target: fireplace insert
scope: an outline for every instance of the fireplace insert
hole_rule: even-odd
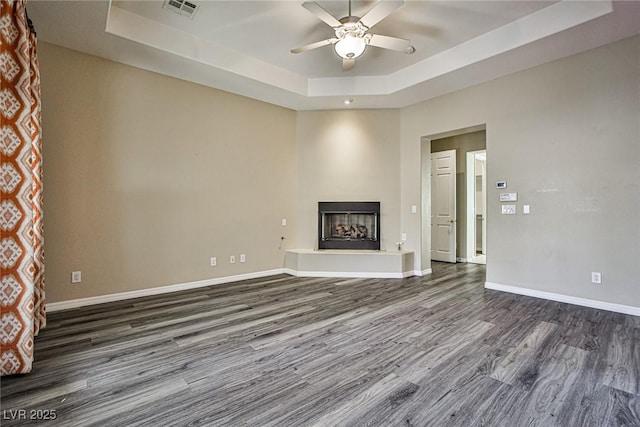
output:
[[[359,249],[380,250],[380,202],[318,202],[318,235],[319,249]]]

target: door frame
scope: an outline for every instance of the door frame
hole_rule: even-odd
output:
[[[431,172],[431,164],[430,160],[431,150],[431,141],[442,138],[483,130],[487,131],[487,124],[484,123],[442,132],[430,134],[424,134],[420,138],[420,168],[421,172],[420,185],[421,204],[420,231],[420,258],[416,263],[416,268],[422,276],[431,272],[431,198],[430,178]],[[487,143],[485,149],[488,151],[489,134],[487,133]]]
[[[486,147],[484,150],[470,151],[466,153],[466,244],[467,252],[465,255],[467,262],[483,264],[486,264],[486,241],[487,203],[487,173],[486,168],[487,164],[486,155]],[[483,185],[483,192],[485,209],[482,234],[483,240],[483,253],[485,257],[481,258],[477,257],[476,252],[476,217],[475,208],[476,194],[475,163],[477,154],[485,154],[485,169]]]

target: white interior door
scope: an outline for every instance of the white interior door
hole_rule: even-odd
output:
[[[456,263],[456,150],[448,150],[431,154],[431,200],[432,204],[431,215],[431,260]]]

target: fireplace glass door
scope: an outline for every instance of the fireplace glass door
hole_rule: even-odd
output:
[[[379,232],[379,202],[321,202],[319,212],[319,249],[380,249]]]

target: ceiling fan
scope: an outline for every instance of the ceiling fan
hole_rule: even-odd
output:
[[[415,48],[411,45],[409,40],[376,34],[368,33],[369,29],[386,17],[392,12],[404,4],[404,0],[396,1],[389,1],[381,0],[361,18],[351,15],[351,0],[349,0],[349,15],[338,20],[316,2],[304,2],[302,6],[328,25],[332,27],[335,33],[335,37],[313,43],[291,50],[291,53],[295,54],[304,52],[327,45],[334,45],[335,52],[342,58],[343,71],[349,71],[354,67],[356,58],[362,55],[368,45],[411,54],[415,52]]]

